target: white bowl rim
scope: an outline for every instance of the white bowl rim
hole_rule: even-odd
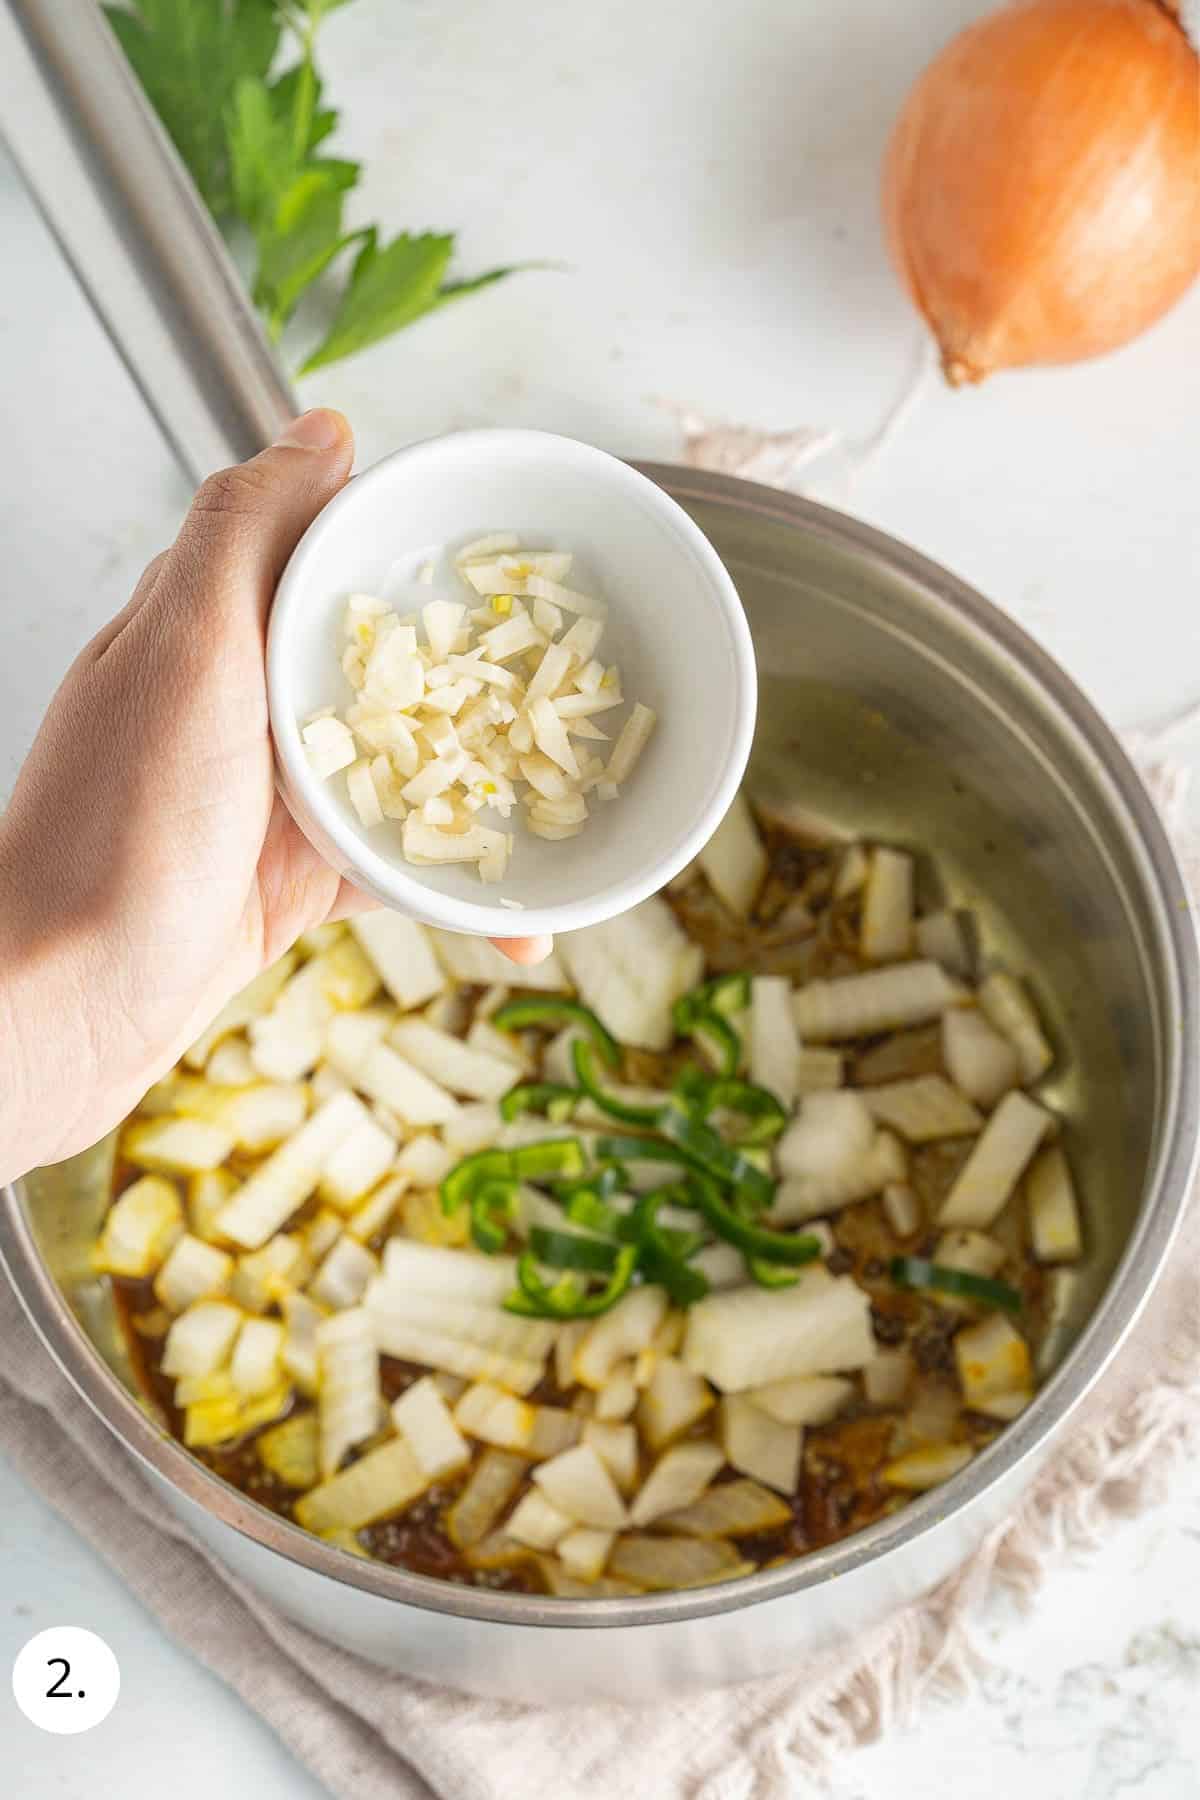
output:
[[[526,428],[482,427],[428,437],[391,452],[354,477],[322,510],[297,545],[278,584],[268,626],[266,658],[270,723],[285,799],[301,830],[312,836],[302,812],[308,813],[362,889],[390,907],[436,927],[492,937],[513,938],[576,930],[615,917],[659,891],[699,853],[734,800],[749,759],[757,712],[757,668],[750,629],[735,586],[715,548],[689,515],[663,488],[630,464],[582,440]],[[398,468],[431,455],[485,453],[491,458],[535,444],[543,451],[591,464],[604,478],[656,510],[701,565],[729,631],[733,652],[732,682],[733,749],[720,779],[712,786],[691,826],[637,872],[569,903],[513,909],[443,894],[377,851],[336,805],[324,784],[312,775],[300,738],[291,668],[286,654],[287,632],[316,545],[367,490],[393,482]]]

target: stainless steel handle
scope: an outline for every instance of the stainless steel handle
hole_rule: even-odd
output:
[[[0,0],[0,132],[43,215],[176,456],[195,479],[260,449],[299,408],[253,311],[237,272],[181,160],[158,122],[95,0]]]

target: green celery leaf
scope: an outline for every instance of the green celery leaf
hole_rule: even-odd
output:
[[[274,0],[136,0],[135,7],[105,8],[115,35],[210,209],[220,217],[231,207],[223,115],[239,79],[264,76],[277,52],[281,25]]]
[[[497,267],[474,278],[443,284],[438,297],[438,304],[443,304],[478,292],[514,274],[524,272],[532,268],[550,266],[541,264],[523,264]]]
[[[277,338],[306,288],[315,281],[342,250],[362,236],[362,232],[342,232],[343,189],[329,172],[311,166],[299,175],[278,202],[273,228],[259,236],[259,259],[254,292],[255,301],[267,312],[271,334]]]
[[[305,165],[306,170],[316,171],[329,178],[340,191],[345,192],[357,184],[362,165],[355,161],[337,158],[318,158],[309,158]]]
[[[310,149],[315,149],[336,129],[340,115],[336,109],[329,108],[315,111],[310,134]]]
[[[303,374],[354,353],[395,332],[439,305],[441,284],[453,250],[454,235],[427,233],[417,236],[403,232],[385,248],[379,247],[376,231],[372,227],[354,263],[348,287],[326,337],[302,367]]]
[[[497,268],[469,280],[445,283],[443,276],[453,250],[453,234],[400,235],[384,251],[379,249],[373,227],[354,265],[349,286],[325,340],[302,365],[301,375],[351,355],[390,335],[450,301],[472,294],[517,272],[522,265]]]
[[[245,78],[238,82],[227,115],[227,130],[234,201],[238,212],[255,233],[273,228],[279,196],[286,191],[298,172],[299,159],[294,152],[289,124],[276,115],[267,85],[260,79]]]

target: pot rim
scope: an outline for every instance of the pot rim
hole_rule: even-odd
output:
[[[572,1630],[653,1625],[700,1618],[799,1594],[915,1543],[950,1513],[970,1508],[988,1488],[1040,1450],[1103,1374],[1153,1292],[1182,1216],[1195,1167],[1200,1133],[1200,959],[1194,922],[1181,870],[1153,803],[1117,738],[1070,678],[1012,619],[949,571],[889,535],[821,504],[743,480],[669,464],[636,465],[677,500],[716,503],[806,531],[913,585],[976,630],[1052,703],[1058,725],[1076,739],[1125,828],[1152,907],[1154,937],[1165,967],[1163,1096],[1157,1152],[1137,1221],[1109,1285],[1076,1342],[1026,1411],[954,1478],[844,1541],[741,1579],[691,1591],[573,1602],[464,1587],[354,1556],[320,1541],[227,1485],[152,1421],[109,1369],[81,1328],[41,1258],[22,1205],[20,1181],[4,1189],[0,1217],[0,1258],[36,1331],[76,1389],[120,1441],[160,1478],[221,1523],[302,1568],[378,1597],[429,1611],[487,1623]]]

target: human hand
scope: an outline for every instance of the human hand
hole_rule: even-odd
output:
[[[307,929],[372,905],[320,859],[275,794],[264,673],[265,627],[275,585],[300,535],[349,477],[354,441],[340,413],[317,411],[302,415],[270,450],[203,483],[173,546],[149,565],[126,608],[82,651],[51,704],[0,826],[0,1032],[0,1178],[83,1149],[113,1127],[195,1039],[228,998]],[[541,960],[549,941],[519,938],[499,944],[517,963]]]

